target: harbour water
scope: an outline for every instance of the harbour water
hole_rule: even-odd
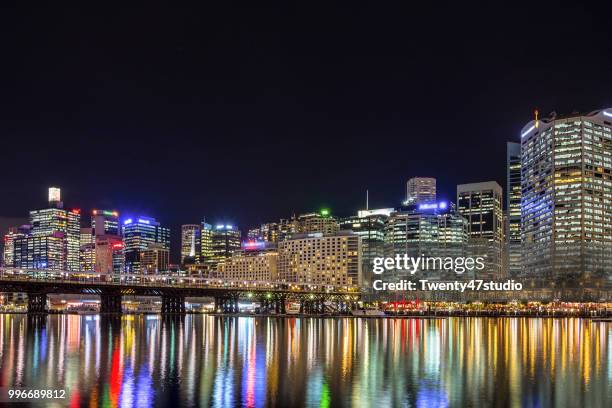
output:
[[[128,315],[112,318],[95,315],[52,315],[35,318],[17,314],[0,315],[0,388],[4,393],[9,388],[66,390],[66,399],[56,403],[60,406],[135,406],[300,407],[373,406],[383,407],[492,406],[532,406],[603,407],[612,405],[612,324],[576,318],[491,318],[397,319],[236,317],[196,315],[168,318],[157,315]]]

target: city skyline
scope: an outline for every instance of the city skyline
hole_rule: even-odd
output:
[[[11,199],[0,202],[0,217],[24,217],[21,207],[36,208],[47,185],[61,185],[67,198],[85,209],[99,207],[169,217],[162,220],[176,230],[181,223],[198,221],[203,214],[214,220],[229,215],[237,225],[255,225],[270,219],[320,208],[347,209],[347,216],[362,208],[368,188],[372,207],[381,207],[404,200],[407,177],[426,175],[439,179],[438,191],[449,200],[455,195],[455,185],[482,181],[482,174],[504,186],[505,168],[501,165],[507,141],[520,142],[520,130],[538,107],[542,116],[612,106],[610,87],[605,85],[611,59],[605,33],[609,28],[603,12],[577,5],[553,6],[531,5],[527,14],[513,8],[501,13],[473,5],[449,5],[448,15],[429,5],[417,5],[408,17],[396,10],[355,6],[355,13],[331,5],[323,15],[308,9],[257,10],[219,4],[203,13],[152,7],[137,12],[126,8],[110,14],[75,9],[64,14],[58,6],[25,13],[20,9],[6,10],[4,28],[13,34],[0,68],[2,160],[5,169],[19,169],[19,177],[2,176],[2,193]],[[540,32],[555,32],[555,40],[545,43],[547,58],[542,58],[543,41],[518,25],[528,15],[548,15],[538,23]],[[597,64],[583,64],[582,55],[598,55]],[[476,160],[469,160],[476,151],[487,151]],[[45,35],[32,35],[32,25]],[[111,24],[113,32],[101,35]],[[570,16],[571,24],[559,24]]]
[[[447,195],[444,193],[440,194],[436,187],[437,179],[433,178],[423,178],[424,175],[406,177],[408,189],[407,197],[411,194],[410,191],[416,191],[416,184],[410,183],[426,183],[427,185],[423,184],[423,196],[418,199],[416,203],[429,203],[436,199],[446,207],[447,203],[456,203],[461,214],[474,221],[474,216],[467,215],[462,209],[468,205],[469,201],[462,202],[460,198],[460,192],[465,191],[478,190],[484,188],[492,188],[497,189],[496,196],[497,208],[495,225],[490,227],[497,237],[495,240],[499,245],[508,245],[507,249],[498,248],[499,253],[494,255],[499,273],[503,272],[500,276],[506,274],[516,266],[517,261],[517,257],[511,253],[512,249],[512,217],[507,220],[510,224],[504,225],[506,222],[504,217],[516,213],[516,209],[508,208],[510,198],[509,194],[513,194],[513,200],[520,198],[520,190],[516,196],[516,191],[507,191],[511,184],[517,182],[516,175],[511,175],[511,169],[520,170],[520,144],[513,142],[507,142],[506,160],[505,164],[506,178],[501,184],[494,181],[487,181],[486,174],[477,183],[459,184],[456,187],[457,194],[456,200],[446,199]],[[184,234],[182,230],[194,222],[211,222],[217,227],[209,226],[214,234],[219,231],[219,222],[222,228],[228,229],[238,230],[238,237],[229,252],[227,248],[223,249],[225,256],[230,255],[235,248],[239,248],[239,242],[251,239],[251,234],[256,232],[259,227],[263,228],[265,223],[273,223],[280,219],[284,220],[282,215],[273,219],[269,219],[256,224],[240,225],[236,225],[232,220],[231,216],[216,220],[211,220],[211,218],[204,216],[200,216],[200,221],[182,219],[179,228],[171,227],[167,234],[169,242],[165,242],[163,246],[168,253],[169,258],[166,262],[184,265],[186,263],[184,257]],[[327,233],[332,233],[337,232],[338,223],[344,222],[348,225],[357,212],[350,213],[346,208],[342,209],[330,209],[324,206],[321,206],[313,212],[304,211],[296,212],[284,219],[289,219],[298,221],[302,219],[308,220],[315,215],[314,224],[310,227],[306,227],[302,232],[309,232],[312,227],[312,231],[323,231]],[[612,109],[604,108],[586,113],[563,116],[552,114],[547,118],[542,118],[537,110],[534,113],[534,119],[526,123],[523,128],[521,134],[521,143],[524,143],[525,137],[534,132],[537,134],[537,128],[540,123],[547,124],[553,122],[559,118],[570,118],[574,116],[584,117],[588,122],[591,116],[596,115],[601,118],[602,124],[604,123],[609,126],[608,118],[612,116]],[[131,226],[132,219],[137,220],[133,225],[139,225],[140,219],[150,217],[150,214],[145,214],[133,215],[134,212],[123,213],[121,218],[116,210],[111,211],[102,211],[115,217],[122,229]],[[96,216],[96,211],[99,212],[98,217],[102,216],[100,212],[94,209],[90,212],[85,211],[82,215],[82,209],[74,206],[66,206],[68,215],[75,213],[78,217],[78,221],[81,228],[86,227],[90,221],[86,215],[83,220],[81,216],[90,213],[92,224]],[[63,208],[64,204],[60,199],[61,193],[61,188],[56,187],[48,187],[48,203],[51,208]],[[329,230],[320,223],[325,221],[325,216],[317,221],[319,211],[326,216],[333,215],[338,219],[334,223],[336,230]],[[410,201],[402,200],[401,204],[397,202],[390,205],[386,202],[384,208],[396,208],[399,212],[401,205],[405,205]],[[365,206],[361,206],[360,210],[373,208],[370,205],[368,190],[366,190]],[[517,155],[518,163],[518,167],[512,167],[510,159],[511,155]],[[17,223],[13,219],[9,227],[16,228],[27,222]],[[478,204],[482,198],[479,192],[476,199]],[[484,219],[478,218],[475,225],[479,225]],[[72,266],[78,264],[78,260],[75,261],[73,256]],[[507,250],[506,258],[502,258],[502,253]],[[194,260],[198,263],[199,254]],[[195,240],[193,243],[193,249],[195,252]],[[161,214],[163,219],[168,214]],[[2,233],[6,233],[6,228],[3,228]],[[146,245],[139,249],[143,250],[146,249]],[[168,226],[164,226],[164,230],[168,230]],[[30,212],[30,219],[32,220],[32,212]],[[154,223],[156,218],[150,218]],[[502,209],[505,215],[502,218]],[[198,247],[201,248],[201,245],[198,241]],[[126,269],[132,269],[128,267],[126,262]],[[519,272],[515,268],[514,273]],[[513,260],[508,264],[509,259]],[[501,188],[502,184],[506,188]],[[242,233],[242,237],[240,239],[240,233]],[[510,238],[507,242],[505,238]],[[0,224],[0,228],[4,227]],[[173,231],[172,235],[169,231]],[[292,231],[295,233],[300,231]],[[518,180],[520,183],[520,176]],[[428,184],[433,183],[432,186]]]

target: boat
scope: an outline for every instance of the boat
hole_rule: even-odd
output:
[[[286,314],[299,314],[300,312],[300,304],[298,303],[288,303],[286,309]]]
[[[351,314],[356,317],[385,317],[386,315],[383,310],[373,309],[358,309],[354,310],[351,310]]]
[[[65,313],[70,314],[88,315],[95,314],[99,314],[99,307],[97,303],[93,303],[85,302],[87,303],[76,304],[70,305],[66,308]]]

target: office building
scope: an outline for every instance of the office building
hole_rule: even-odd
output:
[[[276,243],[283,240],[288,238],[293,234],[297,233],[297,219],[288,220],[290,219],[280,219],[279,222],[274,222],[262,224],[260,228],[261,239],[267,242],[271,242]]]
[[[318,285],[350,286],[354,287],[361,286],[362,282],[361,242],[359,236],[349,231],[343,231],[335,234],[312,233],[308,234],[297,234],[278,243],[278,277],[280,281],[291,283],[306,283]]]
[[[211,263],[215,266],[229,258],[236,251],[240,250],[241,246],[241,233],[235,226],[228,224],[217,224],[212,233],[212,252]]]
[[[14,240],[14,265],[16,268],[60,270],[66,270],[66,240],[63,234],[57,233],[53,235],[39,236],[30,235],[18,238]]]
[[[444,202],[415,204],[402,207],[391,213],[385,225],[385,257],[401,256],[405,254],[410,257],[417,258],[422,256],[435,258],[456,257],[462,257],[467,255],[468,232],[467,220],[456,212],[455,204]],[[455,279],[460,277],[452,271],[430,269],[426,271],[421,270],[416,272],[418,278],[435,279]],[[416,277],[405,270],[390,269],[386,273],[385,280],[406,279],[412,279]]]
[[[310,213],[299,215],[296,221],[296,232],[302,234],[314,233],[335,234],[339,231],[339,225],[337,219],[333,217],[328,209],[323,209],[318,213]]]
[[[202,226],[199,224],[186,224],[181,226],[181,263],[182,265],[198,263],[200,258],[201,248],[200,249],[201,241],[201,234]]]
[[[250,241],[262,241],[263,239],[260,226],[255,228],[252,228],[247,231],[247,239]]]
[[[405,205],[409,205],[423,203],[433,203],[437,201],[436,180],[437,179],[429,177],[413,177],[407,181],[406,199],[404,203]]]
[[[485,257],[485,269],[479,273],[478,277],[485,279],[498,279],[503,278],[503,249],[504,245],[503,208],[503,194],[501,186],[495,181],[457,185],[457,204],[458,212],[468,220],[469,247],[472,256],[480,256]]]
[[[93,234],[97,236],[105,235],[109,235],[120,236],[119,213],[114,210],[101,210],[93,209],[92,214],[91,225],[93,230]]]
[[[369,210],[358,211],[358,215],[345,218],[340,220],[339,224],[342,231],[351,231],[361,238],[362,283],[365,290],[372,290],[372,283],[375,278],[372,270],[374,258],[384,256],[384,247],[385,243],[384,236],[386,222],[390,214],[380,213],[373,213]]]
[[[68,211],[64,209],[59,189],[52,187],[49,191],[49,208],[30,211],[30,222],[31,228],[29,236],[21,239],[29,242],[20,242],[20,250],[35,251],[34,253],[20,253],[20,263],[26,267],[76,271],[80,270],[80,209],[75,209]]]
[[[212,225],[202,221],[201,225],[200,236],[200,253],[199,264],[210,264],[213,259],[213,230]]]
[[[552,115],[547,119],[529,121],[521,131],[521,235],[523,247],[523,269],[526,276],[541,279],[547,282],[569,282],[571,288],[609,287],[609,276],[612,269],[612,108],[585,113],[562,116]]]
[[[510,277],[519,277],[521,274],[521,158],[520,143],[507,142],[507,174],[506,201],[505,242],[506,246],[505,255],[505,266]]]
[[[30,233],[30,225],[23,225],[20,227],[13,227],[9,228],[8,233],[4,235],[3,242],[4,244],[3,249],[3,253],[2,266],[7,267],[15,267],[15,240],[22,238],[26,238]]]
[[[124,272],[124,247],[122,238],[118,235],[107,235],[95,236],[95,271],[99,273],[110,274],[120,274]]]
[[[79,271],[95,271],[95,241],[92,228],[80,228],[80,239],[79,262]]]
[[[160,243],[152,243],[145,249],[140,252],[140,260],[141,264],[140,266],[142,274],[160,274],[168,271],[169,261],[169,249]]]
[[[123,223],[123,246],[125,261],[125,273],[132,274],[143,273],[141,262],[141,253],[146,250],[151,246],[158,244],[166,250],[170,249],[170,229],[162,226],[153,218],[140,216],[126,219]]]
[[[232,256],[228,258],[223,262],[219,264],[217,275],[216,277],[224,280],[245,281],[270,282],[278,280],[278,252],[275,245],[261,241],[248,241],[242,244],[241,250],[234,252]]]

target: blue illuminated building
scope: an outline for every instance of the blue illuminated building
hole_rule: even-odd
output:
[[[168,251],[170,247],[170,229],[162,226],[153,218],[141,216],[139,217],[131,217],[124,220],[122,227],[124,241],[125,273],[142,273],[141,262],[141,253],[153,246],[161,246]]]

